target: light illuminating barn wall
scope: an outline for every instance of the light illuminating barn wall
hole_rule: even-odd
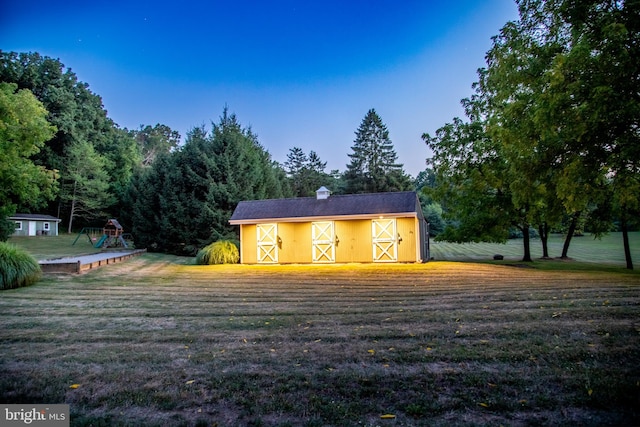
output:
[[[326,238],[326,234],[321,236],[324,240],[319,243],[313,240],[314,222],[294,222],[270,223],[263,230],[275,230],[275,235],[258,237],[258,228],[264,224],[244,224],[240,225],[241,241],[241,260],[242,264],[331,263],[410,262],[421,262],[419,237],[420,233],[420,223],[417,217],[390,218],[395,222],[395,232],[392,237],[386,232],[383,237],[390,237],[378,244],[377,251],[374,241],[372,222],[378,219],[354,220],[338,220],[316,221],[315,224],[320,223],[320,228],[315,230],[319,234],[318,230],[329,232],[326,222],[331,222],[333,226],[332,238]]]
[[[241,263],[248,264],[327,263],[422,262],[429,260],[428,228],[416,192],[392,192],[330,196],[330,191],[321,186],[316,197],[240,201],[230,219],[230,224],[240,226],[240,243]]]

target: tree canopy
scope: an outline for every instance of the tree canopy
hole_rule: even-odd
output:
[[[393,191],[403,191],[411,188],[410,178],[405,174],[402,164],[397,164],[397,155],[389,136],[389,132],[379,116],[374,109],[370,109],[365,116],[356,132],[356,138],[352,147],[352,153],[348,154],[351,159],[344,174],[345,188],[345,193],[369,193]]]
[[[133,136],[138,144],[142,157],[141,161],[143,166],[150,166],[159,154],[164,153],[168,153],[178,148],[181,137],[179,132],[173,130],[167,126],[159,123],[152,127],[149,125],[145,126],[141,125],[139,130],[132,131]]]
[[[518,21],[507,23],[493,40],[493,45],[487,54],[487,67],[480,70],[475,95],[465,101],[468,123],[457,120],[439,130],[434,138],[425,134],[424,139],[434,152],[432,161],[441,184],[440,195],[454,196],[460,186],[487,184],[490,195],[502,195],[499,216],[495,206],[486,206],[484,212],[503,224],[517,225],[524,233],[530,224],[537,224],[544,244],[548,229],[559,226],[565,216],[572,218],[562,256],[566,256],[572,233],[581,217],[591,215],[589,225],[596,235],[609,229],[613,216],[607,218],[604,212],[617,212],[624,236],[628,267],[632,268],[626,232],[627,219],[636,217],[639,209],[637,194],[640,172],[639,134],[638,129],[640,65],[638,60],[640,5],[637,1],[615,2],[592,0],[577,2],[570,0],[524,0],[518,2],[520,17]],[[457,237],[469,240],[482,233],[472,223],[481,214],[469,209],[476,201],[465,201],[463,197],[450,213],[458,220]],[[474,127],[482,131],[483,137],[470,137]],[[507,222],[499,221],[505,214],[511,219]],[[529,260],[525,236],[525,259]],[[617,210],[603,209],[609,206],[617,206]]]
[[[311,150],[307,156],[300,147],[292,147],[287,155],[287,159],[284,164],[284,168],[290,181],[290,185],[292,189],[294,196],[301,197],[314,196],[317,189],[324,185],[330,187],[335,179],[325,172],[327,162],[322,161],[315,151]]]
[[[272,160],[270,155],[259,143],[256,135],[248,128],[243,128],[235,116],[225,108],[218,123],[212,123],[212,131],[208,132],[204,127],[193,128],[187,135],[185,143],[178,151],[160,154],[150,167],[139,171],[132,183],[128,196],[128,207],[132,221],[133,232],[139,242],[151,250],[169,252],[184,255],[194,255],[198,250],[212,242],[220,240],[238,240],[237,230],[227,223],[239,201],[291,196],[284,171]]]
[[[17,84],[0,82],[0,165],[0,223],[0,241],[5,241],[14,230],[14,225],[6,222],[6,218],[16,213],[17,208],[37,207],[53,198],[56,190],[54,171],[33,163],[30,157],[38,153],[55,131],[55,127],[46,120],[47,111],[28,89],[17,90]]]
[[[47,138],[40,151],[29,155],[33,162],[49,170],[57,171],[56,176],[62,183],[57,204],[49,206],[48,211],[54,215],[67,215],[70,227],[75,217],[89,223],[94,217],[91,210],[76,211],[74,204],[80,194],[74,185],[65,185],[77,181],[78,165],[69,157],[80,148],[93,150],[92,156],[105,172],[101,179],[108,185],[93,187],[103,192],[97,199],[91,200],[95,192],[86,193],[89,198],[82,202],[86,205],[99,203],[103,212],[115,207],[115,202],[121,198],[132,176],[134,168],[141,162],[141,157],[134,138],[125,130],[118,127],[112,120],[108,118],[100,97],[90,90],[88,84],[79,81],[71,69],[64,66],[59,60],[33,53],[0,52],[0,82],[8,82],[16,84],[19,89],[29,89],[48,111],[46,118],[55,127],[56,133]]]

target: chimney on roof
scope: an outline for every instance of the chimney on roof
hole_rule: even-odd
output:
[[[330,190],[323,186],[322,186],[316,191],[317,199],[317,200],[321,200],[328,199],[330,194]]]

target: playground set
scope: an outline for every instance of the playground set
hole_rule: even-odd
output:
[[[86,235],[90,243],[96,248],[109,248],[120,247],[129,248],[133,241],[130,233],[124,233],[123,228],[117,220],[118,219],[109,219],[103,228],[90,227],[84,227],[80,232],[72,244],[74,245],[82,235]]]

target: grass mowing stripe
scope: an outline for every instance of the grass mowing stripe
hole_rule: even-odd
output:
[[[105,424],[184,425],[380,425],[380,414],[394,413],[396,425],[450,425],[463,421],[475,425],[580,424],[584,425],[625,424],[637,422],[638,368],[638,275],[589,271],[557,272],[482,264],[432,263],[424,265],[377,266],[195,267],[153,254],[73,278],[51,277],[33,287],[5,292],[0,300],[0,340],[4,346],[0,362],[0,392],[5,401],[53,401],[70,403],[75,425]]]

